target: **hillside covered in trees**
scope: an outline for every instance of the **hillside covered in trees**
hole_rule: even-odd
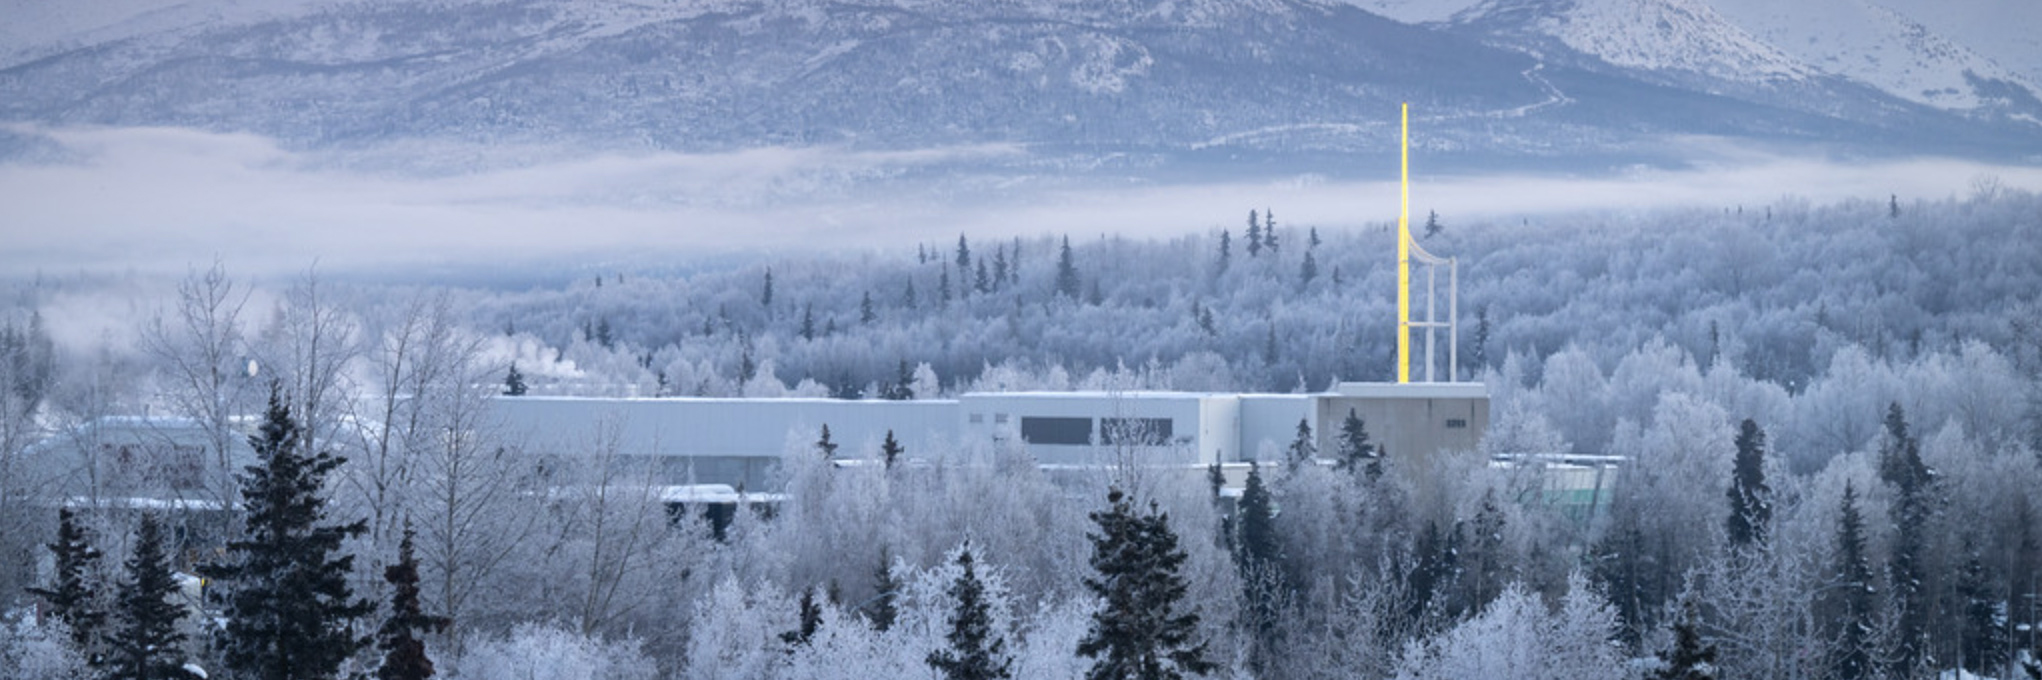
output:
[[[178,570],[202,567],[180,549],[149,555],[134,512],[84,511],[61,538],[53,491],[88,476],[90,493],[116,498],[167,483],[193,499],[239,499],[231,458],[274,380],[308,450],[345,458],[321,487],[329,523],[361,527],[339,544],[353,596],[376,605],[351,630],[367,639],[411,592],[410,629],[445,677],[491,678],[512,667],[562,677],[1079,677],[1130,649],[1129,626],[1155,634],[1170,667],[1213,677],[1539,678],[1730,677],[1813,678],[1925,677],[1956,667],[2020,678],[2042,599],[2042,532],[2035,519],[2042,463],[2042,196],[1981,182],[1974,196],[1928,201],[1870,200],[1465,221],[1439,214],[1423,245],[1461,261],[1462,376],[1489,384],[1495,417],[1481,452],[1351,465],[1264,465],[1236,501],[1196,477],[1127,468],[1057,476],[1004,447],[907,452],[919,465],[831,465],[808,433],[789,433],[782,501],[769,519],[739,512],[728,528],[669,512],[601,423],[587,434],[589,457],[566,467],[521,457],[507,434],[476,429],[478,404],[501,393],[513,366],[530,395],[936,397],[978,390],[1158,389],[1292,392],[1392,375],[1392,228],[1338,230],[1288,222],[1265,206],[1168,241],[1128,240],[1097,224],[1030,238],[973,238],[652,270],[576,267],[571,284],[481,287],[391,285],[318,270],[281,282],[236,279],[232,263],[198,263],[181,282],[111,274],[55,275],[11,283],[0,341],[6,385],[0,456],[0,602],[8,613],[0,664],[70,678],[110,639],[21,618],[29,593],[45,544],[96,546],[76,580],[109,612],[125,561],[169,559]],[[132,471],[53,467],[39,443],[111,416],[174,414],[210,435],[203,464],[173,483]],[[1537,467],[1492,465],[1490,453],[1562,451],[1626,457],[1609,511],[1583,520],[1543,504]],[[186,642],[190,660],[225,670],[213,637],[235,635],[233,625]],[[366,672],[384,666],[384,654],[363,644],[341,666]],[[879,460],[880,452],[844,450],[833,457]],[[206,534],[187,516],[181,541]],[[1112,590],[1143,578],[1142,596]]]

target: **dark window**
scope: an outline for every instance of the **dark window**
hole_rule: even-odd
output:
[[[1466,429],[1468,425],[1466,419],[1447,419],[1445,422],[1445,427],[1449,429]]]
[[[1092,423],[1091,418],[1053,417],[1022,417],[1020,431],[1023,441],[1033,444],[1074,445],[1087,445],[1091,443]]]
[[[1172,420],[1167,418],[1105,418],[1100,421],[1101,443],[1106,445],[1123,444],[1159,446],[1169,443],[1173,435]]]

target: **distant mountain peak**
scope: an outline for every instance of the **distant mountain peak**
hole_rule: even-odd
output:
[[[1619,67],[1648,71],[1675,72],[1752,84],[1804,80],[1818,73],[1792,56],[1730,22],[1701,0],[1488,0],[1456,15],[1454,22],[1487,30],[1550,36],[1570,48]]]

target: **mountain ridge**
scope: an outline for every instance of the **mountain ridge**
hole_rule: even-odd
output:
[[[1872,154],[1934,154],[2023,160],[2042,157],[2031,90],[2016,80],[1981,74],[1974,90],[2002,93],[2005,105],[1955,112],[1822,72],[1753,38],[1699,0],[1653,0],[1651,7],[1684,11],[1694,22],[1666,22],[1678,49],[1664,60],[1650,55],[1654,27],[1609,19],[1608,1],[1491,0],[1447,23],[1405,24],[1342,2],[915,2],[723,1],[676,4],[511,0],[503,2],[305,4],[297,15],[197,22],[61,49],[0,68],[0,118],[39,125],[162,125],[269,135],[293,146],[351,148],[423,139],[706,152],[773,146],[837,145],[871,150],[1010,143],[1047,155],[1110,158],[1121,171],[1173,164],[1220,167],[1265,155],[1340,168],[1339,155],[1391,147],[1395,106],[1409,101],[1429,125],[1421,144],[1455,162],[1679,162],[1654,156],[1667,135],[1704,135]]]

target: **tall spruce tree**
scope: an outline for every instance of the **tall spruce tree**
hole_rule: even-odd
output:
[[[1223,229],[1219,239],[1218,256],[1216,262],[1216,273],[1224,273],[1230,265],[1231,253],[1231,237],[1229,231]]]
[[[1960,665],[1971,672],[1981,675],[2002,670],[2007,659],[2007,644],[2003,637],[2000,612],[2001,599],[1996,596],[1979,552],[1968,538],[1964,544],[1965,560],[1958,575],[1957,594],[1960,599],[1960,618],[1959,643]]]
[[[876,310],[869,289],[863,295],[860,305],[860,324],[869,325],[873,323],[877,320]]]
[[[1727,533],[1733,548],[1765,543],[1771,516],[1771,494],[1765,479],[1764,464],[1765,434],[1752,419],[1743,419],[1735,439],[1736,450],[1731,483],[1726,492],[1730,505],[1730,513],[1726,522]]]
[[[385,568],[384,579],[392,588],[390,611],[377,632],[377,646],[383,653],[382,664],[376,673],[378,680],[425,680],[435,675],[435,666],[427,655],[420,633],[443,633],[452,622],[447,618],[425,614],[421,607],[418,568],[413,549],[415,533],[407,521],[402,535],[397,562]]]
[[[1894,528],[1888,572],[1897,617],[1890,659],[1890,670],[1896,676],[1911,677],[1923,669],[1928,652],[1929,622],[1933,612],[1932,589],[1924,582],[1931,576],[1925,567],[1926,534],[1930,517],[1934,510],[1934,472],[1921,460],[1918,440],[1911,436],[1902,407],[1897,402],[1890,405],[1885,424],[1887,432],[1881,449],[1880,464],[1881,479],[1896,491],[1889,512]]]
[[[1207,642],[1192,643],[1200,616],[1195,611],[1179,612],[1188,589],[1180,570],[1187,554],[1177,548],[1177,535],[1169,528],[1167,516],[1152,501],[1146,512],[1137,513],[1128,497],[1116,487],[1108,492],[1109,510],[1089,513],[1099,531],[1087,534],[1094,547],[1090,563],[1096,574],[1083,582],[1103,603],[1077,650],[1079,655],[1097,660],[1086,674],[1087,680],[1164,680],[1211,673],[1219,666],[1205,657]]]
[[[816,600],[814,587],[804,590],[798,604],[797,621],[797,630],[782,632],[780,636],[782,641],[791,646],[806,645],[820,628],[822,611],[821,606]]]
[[[1308,287],[1312,280],[1316,278],[1318,274],[1318,266],[1312,251],[1308,249],[1302,260],[1300,267],[1300,288]]]
[[[1263,232],[1258,211],[1251,209],[1248,219],[1248,228],[1246,234],[1248,241],[1247,249],[1251,257],[1258,257],[1263,247]]]
[[[832,441],[832,436],[828,426],[825,422],[821,427],[820,437],[815,444],[816,449],[826,461],[833,460],[834,454],[838,449],[839,445]]]
[[[1671,651],[1661,654],[1661,659],[1666,665],[1653,675],[1653,680],[1715,680],[1715,666],[1717,647],[1713,644],[1704,645],[1701,640],[1695,604],[1689,601],[1683,608],[1683,615],[1674,626],[1675,646]]]
[[[335,556],[345,539],[366,532],[365,519],[343,524],[326,524],[327,500],[322,496],[325,478],[346,461],[330,452],[303,452],[301,433],[281,395],[281,389],[274,381],[261,432],[249,438],[259,462],[246,468],[240,482],[246,517],[242,537],[227,544],[227,561],[206,566],[201,573],[219,583],[226,593],[226,624],[221,640],[226,665],[239,677],[261,680],[303,680],[335,677],[344,661],[366,647],[370,640],[353,632],[353,623],[375,610],[371,602],[353,598],[347,577],[352,567],[352,555]]]
[[[54,581],[49,589],[29,587],[26,591],[43,599],[49,615],[62,621],[68,626],[75,649],[88,659],[95,658],[103,634],[106,614],[92,582],[101,551],[91,545],[91,536],[70,508],[60,508],[57,540],[47,545],[54,557]]]
[[[1445,595],[1452,586],[1459,572],[1459,524],[1454,525],[1452,533],[1443,532],[1437,522],[1428,522],[1425,531],[1418,536],[1413,545],[1415,563],[1405,579],[1408,595],[1404,622],[1415,630],[1422,630],[1430,615],[1447,611],[1450,607]]]
[[[1251,465],[1238,506],[1238,537],[1235,543],[1235,560],[1245,578],[1252,574],[1260,574],[1273,569],[1279,564],[1281,549],[1274,522],[1274,506],[1271,495],[1259,473],[1259,465]]]
[[[118,599],[118,624],[111,641],[111,677],[127,680],[182,680],[199,677],[186,669],[181,649],[187,637],[178,624],[186,613],[185,607],[171,600],[178,590],[167,560],[161,526],[153,514],[146,513],[141,518],[132,555],[126,563],[126,580],[121,586]]]
[[[1278,616],[1287,590],[1282,572],[1281,547],[1274,521],[1274,509],[1271,497],[1259,474],[1258,466],[1251,466],[1239,504],[1238,537],[1233,543],[1235,559],[1241,582],[1242,617],[1254,642],[1251,659],[1258,668],[1265,668],[1273,648]]]
[[[1273,214],[1273,210],[1265,208],[1263,213],[1264,223],[1264,233],[1262,241],[1262,246],[1274,256],[1279,248],[1277,229]]]
[[[1382,470],[1377,449],[1366,430],[1366,426],[1356,409],[1350,408],[1350,412],[1343,420],[1339,435],[1337,454],[1339,468],[1350,473],[1363,473],[1372,481],[1380,478]]]
[[[1301,419],[1298,424],[1293,442],[1287,448],[1287,457],[1290,469],[1294,471],[1305,465],[1312,463],[1316,457],[1317,451],[1316,441],[1311,428],[1307,419]]]
[[[899,457],[904,451],[904,447],[897,439],[892,429],[888,429],[882,444],[881,448],[885,469],[890,470],[898,464]]]
[[[1071,299],[1079,298],[1081,284],[1079,275],[1075,266],[1074,259],[1067,234],[1062,239],[1057,267],[1055,283],[1058,294]]]
[[[1468,571],[1465,581],[1467,594],[1464,600],[1469,610],[1478,610],[1484,608],[1501,593],[1503,588],[1514,576],[1512,562],[1505,553],[1504,531],[1506,520],[1493,487],[1485,491],[1480,509],[1469,524],[1468,549],[1463,561]]]
[[[1855,487],[1847,483],[1839,513],[1833,572],[1834,583],[1828,593],[1829,618],[1835,628],[1831,633],[1834,644],[1829,662],[1833,676],[1841,680],[1857,680],[1872,676],[1873,612],[1875,587],[1867,556],[1863,520],[1857,505]]]
[[[1008,269],[1009,285],[1018,285],[1020,281],[1022,243],[1021,238],[1017,236],[1012,243],[1010,263]]]
[[[1488,366],[1486,351],[1486,347],[1491,332],[1488,311],[1488,307],[1485,303],[1477,308],[1476,325],[1473,341],[1470,348],[1470,365],[1479,377],[1480,372]]]
[[[517,369],[516,362],[511,362],[504,382],[505,388],[502,394],[506,396],[523,396],[527,394],[528,387],[521,372]]]
[[[902,585],[899,579],[895,576],[889,550],[882,546],[879,557],[878,567],[874,570],[874,596],[860,609],[875,630],[883,632],[889,630],[896,621],[898,614],[896,601]]]
[[[960,233],[957,246],[955,263],[961,275],[970,270],[972,263],[972,255],[965,235]]]
[[[993,268],[992,289],[997,291],[1009,280],[1009,269],[1005,245],[1001,244],[996,251]]]
[[[916,396],[913,389],[914,376],[911,368],[905,359],[900,359],[898,366],[897,373],[894,380],[881,388],[880,399],[897,401],[912,400]]]
[[[994,628],[984,583],[977,577],[968,541],[959,553],[955,563],[963,570],[947,591],[956,602],[956,608],[949,618],[950,629],[946,635],[947,648],[931,652],[925,662],[949,680],[990,680],[1011,678],[1012,659],[1005,653],[1005,638]]]

